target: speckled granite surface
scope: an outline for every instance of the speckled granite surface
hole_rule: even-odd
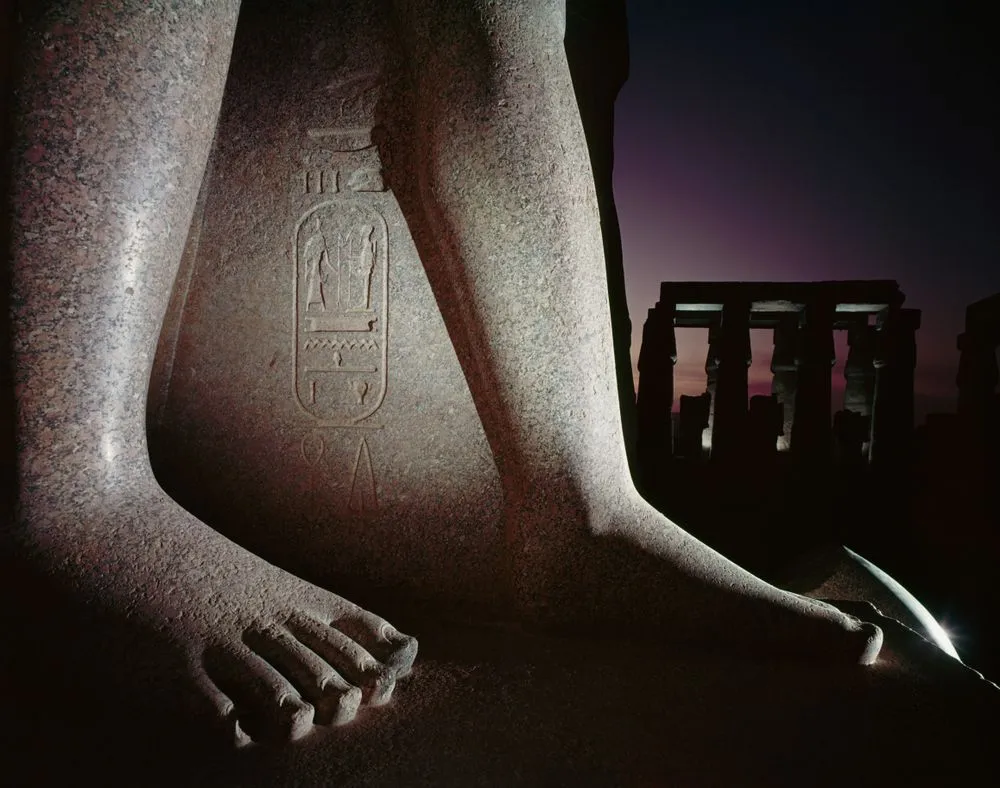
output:
[[[189,514],[162,491],[151,473],[146,442],[146,396],[156,341],[191,219],[217,119],[237,16],[238,2],[183,4],[124,1],[95,5],[68,1],[22,5],[18,35],[21,44],[13,143],[11,327],[16,408],[17,504],[12,525],[4,530],[4,598],[24,600],[3,610],[9,619],[15,672],[36,669],[25,653],[54,659],[50,672],[67,674],[84,664],[81,682],[102,691],[141,686],[175,699],[187,698],[190,714],[216,720],[234,738],[295,738],[313,725],[352,718],[361,705],[379,705],[390,696],[396,675],[411,664],[417,645],[385,621],[250,554]],[[268,659],[286,664],[309,685],[307,703]],[[69,632],[86,630],[90,635],[76,641]]]
[[[387,162],[386,130],[406,109],[388,4],[341,1],[336,14],[321,4],[303,4],[298,18],[283,8],[250,4],[241,22],[204,190],[204,206],[193,227],[158,352],[151,405],[154,468],[168,491],[193,512],[256,552],[325,584],[364,590],[375,586],[437,603],[490,605],[501,585],[504,548],[500,481],[475,405],[391,182],[402,176]]]
[[[872,722],[920,712],[920,736],[949,737],[965,765],[982,758],[975,729],[943,729],[927,708],[959,711],[974,726],[995,696],[954,664],[886,656],[867,672],[881,641],[879,629],[767,586],[692,540],[643,502],[629,484],[617,398],[597,197],[562,43],[563,7],[558,1],[469,2],[396,3],[399,64],[378,54],[382,5],[334,6],[304,1],[295,17],[271,3],[238,50],[237,88],[222,97],[237,3],[65,2],[25,5],[14,158],[12,303],[19,498],[13,528],[5,530],[4,631],[11,633],[3,680],[13,696],[10,747],[17,781],[47,783],[69,773],[110,783],[321,784],[712,782],[762,784],[789,766],[799,782],[858,771],[843,747],[864,747]],[[206,525],[160,490],[147,459],[146,397],[161,320],[175,279],[177,299],[153,384],[154,439],[180,438],[165,454]],[[446,626],[412,615],[407,603],[419,598],[425,610],[502,614],[584,631],[577,641]],[[426,657],[389,700],[415,658],[416,643],[377,616],[275,564],[324,582],[363,604],[382,599],[394,619],[426,636]],[[229,510],[228,529],[244,547],[216,531],[211,505]],[[666,648],[670,642],[701,645],[700,657]],[[390,93],[374,95],[384,60]]]

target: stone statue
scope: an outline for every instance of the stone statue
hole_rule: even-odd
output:
[[[363,704],[382,705],[415,661],[417,640],[335,593],[343,586],[365,599],[407,568],[427,574],[427,597],[459,595],[457,541],[447,543],[455,569],[415,560],[404,533],[376,548],[393,485],[376,479],[379,441],[402,435],[399,451],[420,451],[461,482],[446,453],[423,443],[419,426],[366,428],[378,407],[390,414],[385,343],[409,341],[387,321],[386,304],[400,304],[387,242],[408,226],[478,414],[498,478],[498,524],[489,553],[490,617],[762,657],[870,664],[878,657],[882,630],[825,604],[773,588],[695,540],[638,496],[630,476],[619,406],[603,245],[594,174],[563,45],[566,0],[441,0],[362,4],[382,19],[361,24],[374,37],[390,29],[401,43],[383,62],[357,63],[337,45],[288,35],[269,50],[317,64],[281,96],[309,116],[283,127],[305,150],[284,182],[249,168],[238,185],[256,195],[223,214],[246,227],[239,237],[191,220],[213,196],[198,198],[223,99],[239,4],[236,0],[184,5],[124,0],[95,5],[61,0],[23,5],[13,164],[12,347],[16,404],[17,518],[4,537],[23,565],[116,634],[101,640],[111,661],[120,638],[129,644],[126,666],[140,677],[154,671],[240,741],[295,739],[317,726],[348,722]],[[186,243],[212,262],[196,271],[187,306],[220,305],[193,329],[208,332],[256,376],[237,386],[221,362],[187,381],[183,331],[170,387],[206,386],[219,401],[201,406],[223,423],[237,413],[249,435],[269,418],[261,402],[271,369],[308,430],[296,435],[296,470],[253,440],[216,468],[220,482],[260,461],[262,477],[245,476],[234,506],[270,481],[305,480],[285,496],[308,502],[316,487],[306,470],[322,463],[342,435],[345,475],[330,494],[369,526],[290,531],[231,540],[174,502],[154,476],[147,447],[147,405],[154,354]],[[362,240],[343,264],[361,285],[340,298],[367,312],[329,317],[334,259],[295,262],[297,245],[320,223]],[[245,167],[267,143],[246,103],[224,116],[243,120],[216,139],[219,161]],[[460,507],[437,507],[432,476],[412,503],[430,549]],[[295,549],[346,566],[327,590],[279,566]],[[446,398],[430,341],[414,344],[411,362]],[[392,73],[395,101],[371,99],[375,75]],[[277,316],[252,300],[273,285],[287,311]],[[284,216],[279,233],[254,225],[271,210]],[[253,268],[253,250],[282,268],[273,276]],[[343,18],[304,1],[302,15],[323,14],[328,26]],[[252,342],[240,331],[271,331],[281,342]],[[285,77],[258,57],[260,81]],[[200,290],[205,281],[232,281],[244,289]],[[193,433],[214,428],[208,419],[190,426]]]

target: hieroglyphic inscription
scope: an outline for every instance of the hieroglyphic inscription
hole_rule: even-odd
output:
[[[328,111],[321,124],[307,129],[301,148],[302,169],[296,173],[292,198],[299,217],[293,232],[292,248],[295,270],[295,394],[301,407],[325,426],[354,426],[371,416],[382,404],[386,390],[388,279],[388,228],[380,209],[379,193],[384,191],[381,162],[372,136],[382,84],[381,70],[343,68],[326,84],[322,104]]]
[[[303,437],[300,446],[300,450],[303,458],[309,466],[315,466],[321,461],[325,453],[326,449],[325,441],[322,435],[315,433],[310,433]]]
[[[379,507],[369,438],[380,426],[369,419],[383,403],[387,391],[388,285],[388,227],[383,214],[385,188],[379,151],[373,135],[382,79],[380,70],[342,68],[326,86],[320,101],[327,115],[307,128],[301,143],[298,169],[292,173],[290,196],[297,220],[292,232],[291,256],[294,266],[294,390],[298,404],[313,420],[312,432],[301,440],[301,456],[313,474],[321,474],[347,508],[359,514]]]
[[[375,340],[343,340],[321,339],[308,339],[305,344],[305,349],[309,350],[317,348],[326,348],[332,350],[355,349],[360,348],[371,351],[376,351],[380,348]]]
[[[355,512],[371,512],[379,507],[376,478],[371,450],[366,436],[362,434],[353,452],[349,447],[354,446],[353,440],[358,436],[356,432],[336,430],[334,434],[325,435],[318,431],[311,431],[302,438],[299,447],[301,456],[309,469],[310,475],[318,481],[323,480],[322,487],[332,490],[336,500],[343,506]],[[364,383],[359,387],[362,398],[364,394]]]
[[[377,70],[340,73],[326,87],[330,112],[327,125],[309,128],[306,133],[309,147],[303,158],[303,168],[298,175],[299,188],[304,195],[350,193],[376,193],[385,191],[382,166],[373,136],[376,112],[381,90],[381,73]]]
[[[372,415],[384,398],[386,383],[386,345],[388,288],[387,253],[388,233],[385,220],[374,207],[353,201],[322,202],[303,216],[296,228],[293,240],[296,269],[295,337],[295,392],[300,405],[314,417],[331,426],[354,424]],[[357,395],[363,382],[365,395]]]
[[[315,194],[322,195],[339,193],[339,171],[320,167],[320,168],[303,170],[301,174],[302,182],[302,193],[308,195]]]
[[[362,437],[358,447],[353,468],[349,502],[349,508],[359,512],[378,508],[375,480],[369,447],[366,439]]]
[[[377,151],[373,146],[350,154],[326,148],[319,148],[304,156],[303,167],[296,175],[296,187],[301,195],[328,195],[348,193],[377,193],[386,191],[382,170]]]
[[[381,167],[363,162],[355,166],[345,166],[341,168],[321,166],[324,159],[328,161],[333,158],[327,151],[320,151],[313,158],[319,161],[320,165],[307,169],[303,169],[299,174],[301,192],[305,195],[324,195],[337,194],[345,190],[356,193],[385,191],[385,187]],[[313,160],[308,164],[316,164]]]

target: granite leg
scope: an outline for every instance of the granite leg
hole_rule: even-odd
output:
[[[563,2],[400,2],[402,33],[410,60],[414,132],[408,153],[394,158],[392,180],[459,356],[500,473],[506,508],[506,535],[511,553],[511,596],[528,621],[660,637],[760,655],[795,656],[863,663],[875,661],[882,632],[831,607],[774,589],[701,544],[646,503],[635,491],[628,469],[617,397],[607,283],[594,182],[562,44],[565,8]]]
[[[319,723],[346,722],[363,702],[384,703],[415,657],[416,642],[360,608],[259,559],[191,516],[161,490],[150,469],[145,430],[150,365],[216,124],[239,6],[236,0],[196,4],[118,0],[97,5],[68,0],[26,5],[21,9],[21,64],[13,153],[12,347],[16,400],[17,510],[13,527],[4,531],[4,546],[18,556],[19,575],[38,584],[18,589],[25,640],[56,659],[60,671],[93,671],[82,679],[98,684],[95,703],[106,702],[120,688],[156,709],[158,703],[187,705],[229,742],[297,738]],[[45,599],[69,599],[74,612],[39,616]]]

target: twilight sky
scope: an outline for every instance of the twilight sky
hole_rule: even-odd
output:
[[[631,68],[616,107],[615,193],[621,222],[630,313],[633,321],[633,358],[637,357],[645,311],[655,303],[660,280],[806,280],[856,278],[895,278],[906,295],[906,306],[923,309],[923,326],[918,333],[917,420],[927,412],[954,409],[957,338],[967,304],[1000,291],[1000,141],[996,92],[998,59],[983,4],[866,1],[688,0],[628,0]],[[678,331],[677,394],[704,391],[705,331]],[[753,333],[752,394],[769,390],[770,331]],[[846,342],[838,331],[835,397],[841,388]]]

